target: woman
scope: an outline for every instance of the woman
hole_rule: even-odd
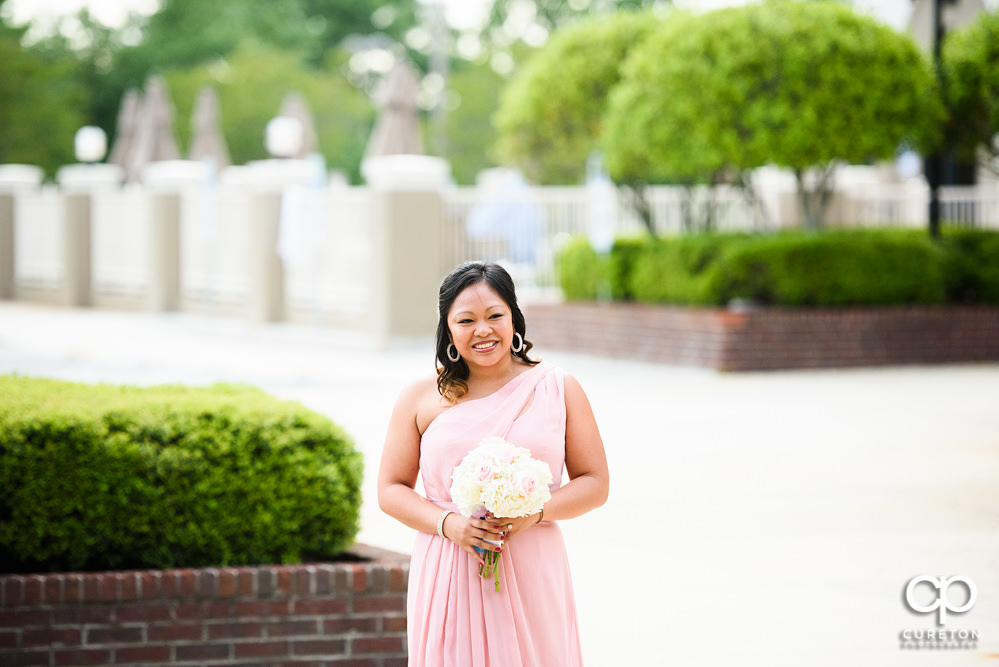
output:
[[[543,667],[582,665],[573,590],[558,520],[574,518],[605,503],[608,492],[608,472],[603,445],[588,400],[576,380],[550,364],[528,357],[532,344],[524,338],[525,323],[509,273],[496,264],[474,262],[463,265],[447,276],[440,287],[438,327],[436,337],[437,377],[416,382],[400,394],[391,418],[378,477],[378,498],[382,510],[418,532],[411,564],[408,601],[409,665],[420,667]],[[453,467],[486,436],[500,436],[549,464],[553,477],[551,498],[537,515],[519,518],[468,518],[457,513],[449,495]],[[484,561],[475,548],[500,552],[499,593],[491,580],[480,577],[479,567]],[[422,475],[426,498],[414,491],[418,475]],[[561,485],[563,466],[570,481]]]

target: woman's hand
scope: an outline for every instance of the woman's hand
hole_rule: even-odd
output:
[[[480,565],[486,565],[479,553],[475,551],[475,547],[491,551],[502,553],[504,543],[508,536],[506,525],[514,520],[504,520],[504,524],[492,518],[479,519],[466,517],[454,511],[445,518],[443,529],[445,537],[473,556]],[[492,540],[499,544],[493,544],[485,540]]]
[[[491,522],[505,533],[505,538],[507,542],[515,535],[528,529],[538,521],[540,512],[526,517],[512,518],[506,518],[494,517],[487,515],[486,520]]]

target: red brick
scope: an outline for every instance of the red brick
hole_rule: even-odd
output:
[[[298,641],[294,642],[293,651],[295,655],[325,655],[338,656],[346,654],[346,640],[333,640],[325,639],[323,640],[312,640]]]
[[[171,599],[181,597],[180,592],[180,587],[178,573],[175,571],[166,571],[161,574],[159,582],[160,590],[160,597],[167,599]]]
[[[113,574],[99,574],[101,593],[101,599],[104,601],[115,601],[119,599],[120,593],[120,580]]]
[[[139,589],[139,597],[143,599],[154,599],[160,595],[160,589],[161,575],[156,572],[144,572],[138,575]]]
[[[315,620],[284,620],[266,624],[266,633],[268,637],[287,637],[299,635],[308,636],[312,636],[318,634],[318,622]]]
[[[406,611],[406,601],[404,596],[400,595],[390,595],[388,596],[364,596],[353,599],[353,611],[360,613],[375,612],[398,611]]]
[[[408,657],[393,657],[391,658],[386,658],[381,662],[381,667],[408,667]]]
[[[18,606],[23,604],[24,594],[24,580],[22,577],[12,576],[3,578],[3,596],[2,605],[8,607]]]
[[[37,606],[41,604],[43,600],[43,581],[42,577],[36,576],[28,576],[24,581],[23,604],[27,606]]]
[[[315,576],[315,593],[318,595],[326,595],[331,594],[334,590],[334,572],[332,566],[326,565],[320,565],[316,567]]]
[[[49,655],[47,651],[21,651],[14,653],[2,656],[4,667],[26,667],[45,666],[49,665]]]
[[[131,647],[116,649],[114,653],[114,662],[117,664],[130,663],[138,663],[169,662],[171,659],[171,647],[163,645],[155,645],[151,646]]]
[[[203,636],[203,624],[197,624],[152,625],[147,628],[147,637],[148,641],[157,642],[168,642],[182,640],[201,640]]]
[[[91,602],[103,600],[102,585],[102,579],[100,575],[94,574],[85,574],[83,577],[83,601]]]
[[[351,658],[353,659],[339,660],[328,664],[338,667],[381,667],[383,659],[369,658]]]
[[[52,652],[55,659],[55,664],[59,667],[66,665],[107,665],[111,663],[111,651],[104,649],[90,649],[79,648],[75,649]]]
[[[137,643],[143,641],[142,632],[141,628],[137,627],[105,627],[103,628],[87,628],[86,634],[85,644],[90,645],[121,644]]]
[[[62,593],[63,577],[56,575],[50,575],[45,577],[43,582],[44,596],[45,603],[51,605],[55,605],[62,602]]]
[[[54,662],[57,667],[69,666],[92,665],[106,665],[111,663],[111,651],[106,649],[81,649],[63,650],[53,652]]]
[[[52,622],[56,625],[111,624],[113,605],[89,605],[71,605],[58,607],[52,610]]]
[[[197,593],[200,597],[207,598],[213,598],[217,596],[218,586],[218,574],[217,570],[211,569],[200,570],[197,576]]]
[[[272,601],[261,600],[255,601],[236,602],[234,609],[235,616],[240,618],[255,617],[288,616],[290,606],[288,601]]]
[[[291,572],[286,568],[274,568],[271,570],[274,581],[274,586],[276,590],[280,591],[286,595],[290,594],[291,590]]]
[[[169,604],[162,603],[158,604],[140,604],[120,605],[115,608],[115,616],[118,623],[131,623],[169,620],[171,617],[171,607]]]
[[[54,646],[58,645],[67,646],[75,646],[81,644],[81,633],[79,629],[61,628],[46,628],[48,629],[24,630],[22,634],[22,643],[24,647],[45,646]]]
[[[312,593],[312,577],[313,573],[310,568],[303,568],[294,572],[292,590],[293,593],[299,595],[308,595]]]
[[[175,616],[178,620],[205,619],[220,619],[229,618],[232,614],[232,605],[229,603],[205,601],[194,603],[176,605],[174,610]]]
[[[394,592],[405,592],[408,588],[408,574],[402,567],[395,567],[390,570],[390,590]]]
[[[218,576],[218,597],[229,597],[234,596],[237,592],[237,580],[235,571],[228,569],[219,571]]]
[[[338,635],[352,632],[369,633],[379,632],[377,617],[364,617],[351,615],[333,619],[326,619],[323,623],[323,635]]]
[[[263,642],[241,643],[235,644],[235,658],[251,658],[276,657],[288,655],[289,651],[289,646],[287,641],[276,641],[274,642]]]
[[[360,565],[355,565],[351,567],[352,577],[352,590],[355,592],[363,592],[367,587],[367,573],[365,567]]]
[[[205,644],[201,645],[176,646],[176,658],[181,661],[214,660],[225,659],[230,657],[230,646],[227,644]]]
[[[16,631],[10,630],[12,631],[0,631],[0,648],[17,648],[19,641],[19,633]]]
[[[347,599],[343,597],[336,598],[312,598],[296,600],[293,604],[294,615],[321,615],[342,614],[348,611]]]
[[[351,639],[351,654],[382,653],[397,653],[406,649],[406,638],[404,637],[359,637]]]
[[[256,578],[254,572],[249,570],[244,569],[239,571],[237,575],[237,595],[241,597],[248,597],[254,595],[255,591],[255,582]]]
[[[64,579],[63,601],[67,603],[74,603],[83,600],[82,581],[82,575],[67,575]]]
[[[236,638],[259,638],[263,636],[263,623],[255,621],[251,622],[239,622],[211,623],[206,625],[209,639]]]
[[[198,576],[196,571],[192,570],[183,570],[177,573],[178,583],[178,591],[181,597],[189,598],[196,597],[198,590]]]
[[[407,620],[405,616],[391,617],[386,616],[382,618],[382,632],[406,632],[407,628]]]
[[[0,628],[23,628],[43,626],[51,625],[52,615],[49,610],[37,609],[29,609],[27,610],[6,610],[0,611]]]

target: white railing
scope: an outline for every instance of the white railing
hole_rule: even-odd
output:
[[[502,197],[481,188],[457,187],[443,191],[442,259],[439,273],[443,275],[465,260],[480,259],[505,263],[526,297],[547,298],[557,294],[555,258],[561,245],[571,236],[591,234],[600,217],[612,234],[640,234],[644,231],[636,214],[613,192],[601,195],[586,187],[526,187]],[[278,246],[284,264],[284,300],[291,309],[312,314],[317,321],[334,322],[363,319],[371,302],[373,253],[371,191],[364,187],[333,186],[301,190],[296,204],[286,196]],[[250,298],[253,233],[250,223],[254,190],[245,186],[190,187],[180,193],[181,298],[189,307],[244,306]],[[94,291],[127,296],[138,296],[149,288],[150,202],[146,189],[131,187],[94,192],[92,214],[92,278]],[[57,290],[63,278],[61,193],[54,187],[20,192],[15,199],[15,284],[31,290]],[[661,233],[681,233],[691,218],[702,223],[710,210],[714,229],[726,231],[758,229],[760,222],[736,188],[686,190],[674,187],[652,187],[647,193],[655,229]],[[858,184],[838,193],[830,213],[845,226],[887,226],[924,228],[927,220],[928,191],[924,183],[916,181],[905,184]],[[940,188],[941,220],[959,226],[999,229],[999,186]],[[766,194],[781,210],[794,201],[793,191]],[[779,224],[781,211],[770,211]]]

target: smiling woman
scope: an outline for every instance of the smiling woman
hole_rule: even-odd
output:
[[[412,558],[408,600],[409,665],[479,667],[492,664],[516,667],[582,664],[573,588],[558,520],[575,518],[605,503],[608,491],[608,470],[602,441],[586,396],[576,380],[553,365],[530,358],[525,323],[509,273],[496,264],[474,262],[463,265],[446,277],[440,288],[436,347],[437,377],[416,382],[400,394],[389,425],[378,478],[378,498],[382,510],[418,532]],[[483,509],[462,515],[450,492],[454,467],[485,438],[498,438],[525,450],[551,472],[550,497],[541,510],[528,516],[494,516]],[[479,575],[486,558],[496,566],[500,588]],[[421,476],[426,498],[414,490]],[[563,470],[570,480],[563,484]]]

